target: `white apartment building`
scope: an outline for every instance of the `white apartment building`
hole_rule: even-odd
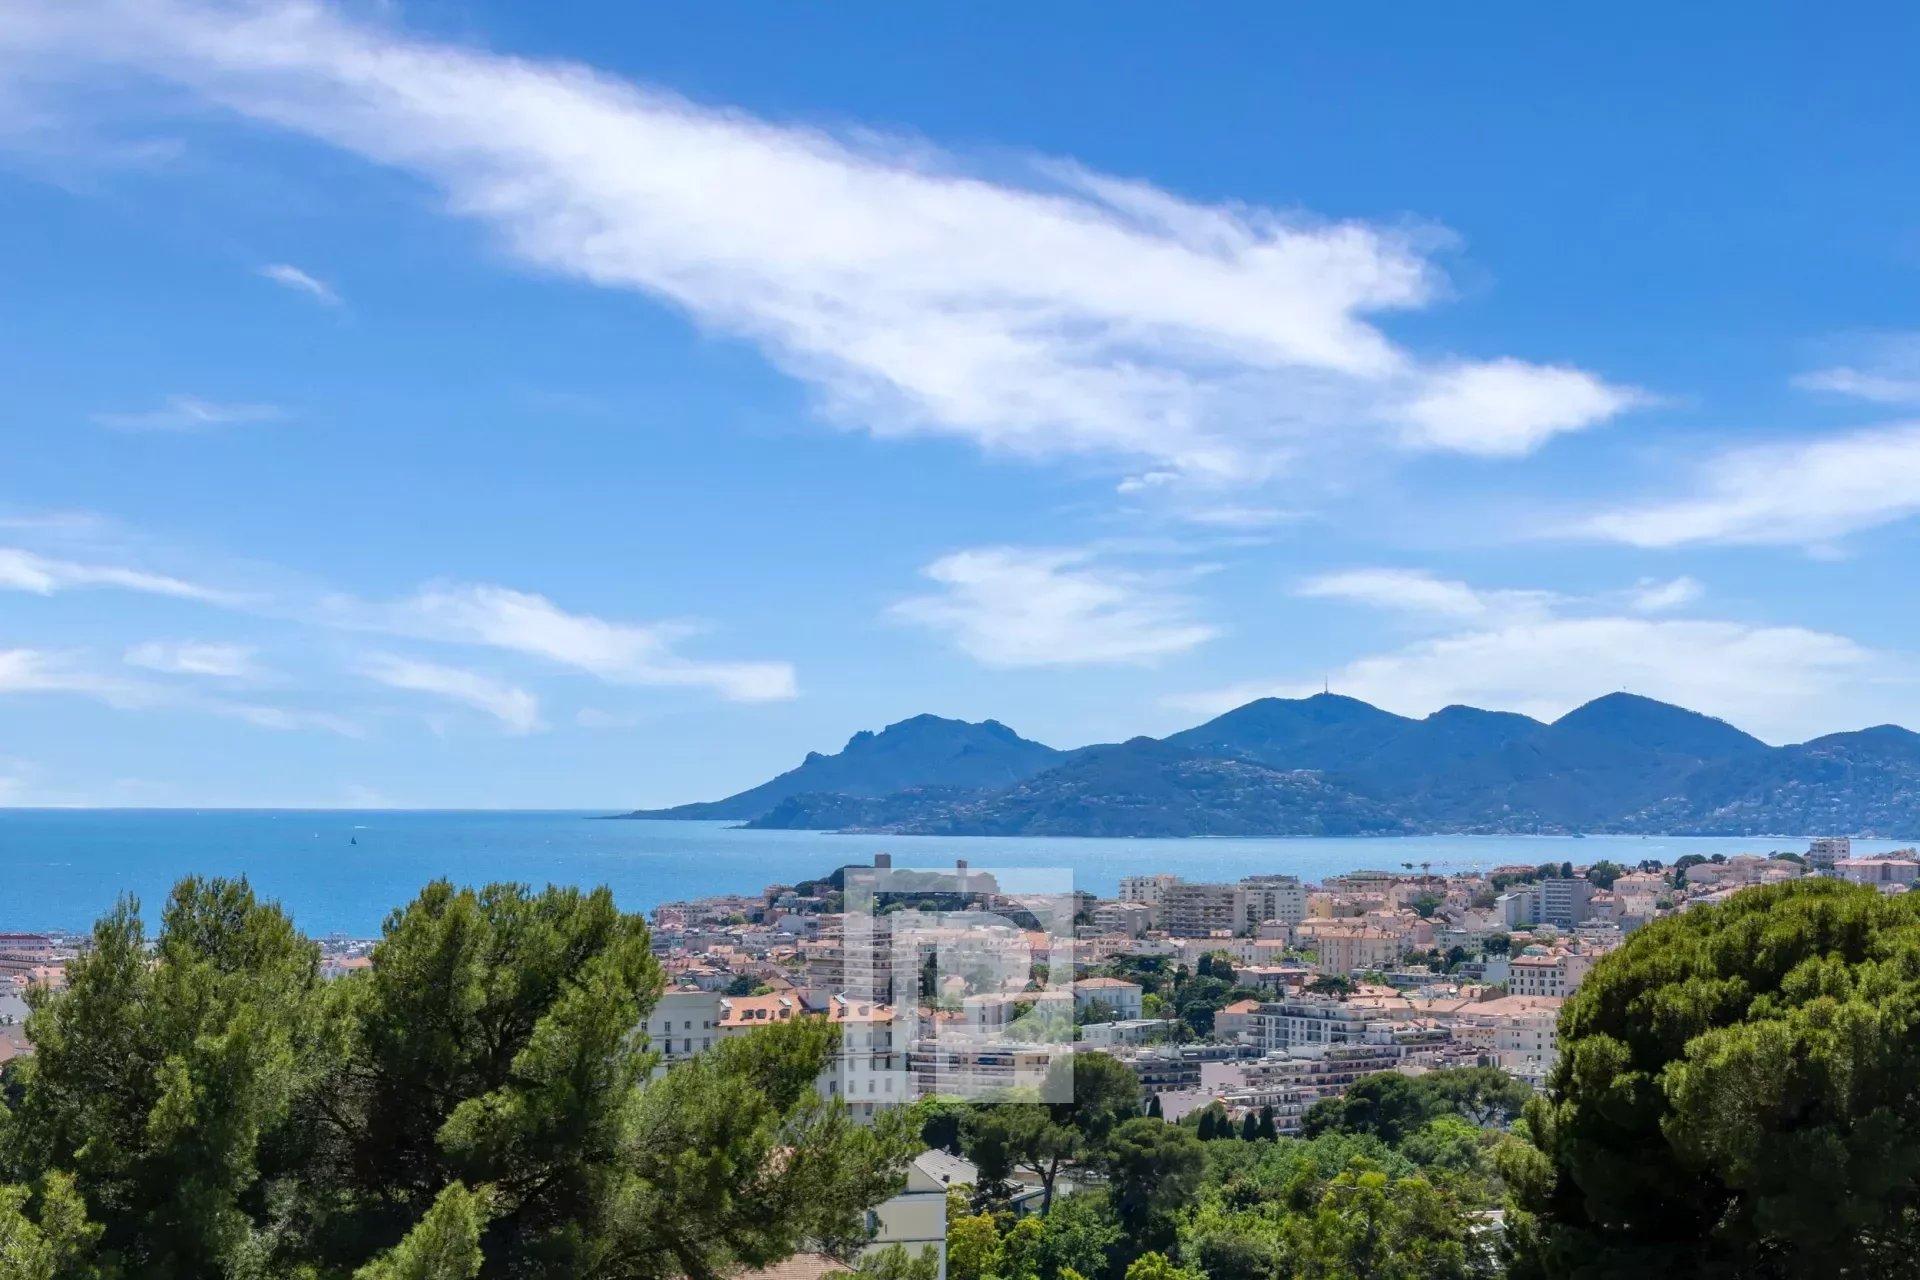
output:
[[[896,1042],[895,1012],[893,1007],[859,997],[841,994],[830,997],[823,1008],[815,1008],[795,995],[721,998],[715,1038],[724,1038],[804,1017],[824,1017],[841,1027],[841,1044],[835,1059],[826,1066],[815,1086],[822,1097],[844,1098],[854,1119],[867,1123],[878,1109],[911,1100],[904,1050]]]
[[[1368,1022],[1379,1017],[1376,1011],[1330,997],[1303,994],[1299,996],[1261,1004],[1248,1015],[1244,1038],[1247,1043],[1266,1053],[1290,1051],[1305,1046],[1364,1041]]]
[[[1850,837],[1818,837],[1811,841],[1806,856],[1810,865],[1817,871],[1830,873],[1838,861],[1851,857]]]
[[[1550,952],[1538,947],[1529,947],[1521,954],[1511,958],[1507,983],[1509,993],[1514,996],[1562,998],[1569,996],[1577,990],[1592,966],[1595,957],[1587,953],[1559,950]]]
[[[1244,885],[1212,884],[1193,884],[1177,882],[1164,889],[1160,908],[1163,927],[1174,936],[1202,939],[1217,931],[1236,936],[1246,931],[1248,891]]]
[[[698,990],[671,990],[663,993],[648,1015],[645,1028],[649,1047],[661,1055],[654,1074],[661,1074],[671,1065],[712,1047],[719,1034],[718,1025],[721,1019],[721,997],[713,992]]]
[[[838,994],[831,999],[823,1014],[841,1029],[841,1044],[835,1060],[826,1067],[818,1087],[825,1097],[843,1097],[854,1119],[867,1123],[879,1109],[912,1100],[904,1048],[895,1045],[896,1027],[895,1012],[891,1007]]]
[[[1557,1060],[1557,1021],[1564,1002],[1561,998],[1511,995],[1469,1006],[1456,1015],[1453,1026],[1454,1039],[1492,1056],[1497,1065],[1522,1078],[1538,1083]]]
[[[1091,915],[1093,927],[1102,934],[1138,938],[1154,923],[1154,908],[1144,903],[1124,900],[1104,903],[1094,908]]]
[[[1307,914],[1307,895],[1305,887],[1295,875],[1261,875],[1244,878],[1241,882],[1246,891],[1246,923],[1250,932],[1265,922],[1278,921],[1291,925],[1304,920]]]
[[[908,1068],[914,1091],[920,1095],[978,1097],[1014,1088],[1043,1088],[1054,1057],[1072,1051],[1072,1045],[971,1044],[945,1035],[918,1039],[908,1051]]]
[[[1162,922],[1162,906],[1167,889],[1180,882],[1178,877],[1168,874],[1154,875],[1139,875],[1123,877],[1119,884],[1119,900],[1123,903],[1134,903],[1144,905],[1150,910],[1150,925],[1157,926]]]
[[[1114,1012],[1119,1020],[1134,1020],[1143,1017],[1143,986],[1113,977],[1092,977],[1075,981],[1072,986],[1076,1012],[1085,1011],[1098,1002]]]
[[[928,1150],[908,1165],[905,1186],[900,1192],[868,1212],[868,1228],[873,1238],[862,1250],[862,1257],[877,1254],[894,1245],[901,1245],[911,1257],[919,1257],[924,1249],[933,1248],[939,1261],[935,1280],[947,1280],[946,1234],[946,1193],[950,1186],[971,1184],[979,1175],[968,1162],[939,1150]]]
[[[1585,878],[1564,879],[1552,878],[1514,886],[1496,900],[1496,908],[1508,930],[1546,923],[1569,931],[1589,919],[1594,888]]]
[[[1873,885],[1912,885],[1920,875],[1920,862],[1910,858],[1890,856],[1877,858],[1844,858],[1836,860],[1833,870],[1841,878],[1853,883]]]

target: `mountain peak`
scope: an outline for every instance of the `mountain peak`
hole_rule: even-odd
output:
[[[996,720],[975,723],[923,713],[888,725],[878,732],[864,729],[853,734],[839,753],[830,756],[810,751],[800,765],[763,784],[717,801],[642,812],[639,816],[693,819],[753,819],[789,798],[807,794],[876,797],[916,787],[945,787],[963,790],[1008,786],[1057,763],[1062,753],[1040,743],[1027,740]]]
[[[1579,706],[1552,723],[1553,729],[1600,737],[1630,740],[1635,744],[1677,754],[1710,759],[1766,749],[1766,744],[1722,720],[1641,695],[1621,691],[1604,695]]]

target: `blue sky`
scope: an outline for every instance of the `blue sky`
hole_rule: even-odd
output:
[[[1415,715],[1458,701],[1551,715],[1618,687],[1686,703],[1778,741],[1920,715],[1912,565],[1920,500],[1920,101],[1909,67],[1920,24],[1911,6],[1855,7],[1847,19],[1729,6],[1360,10],[1290,6],[703,6],[18,0],[0,17],[0,804],[624,806],[713,797],[911,713],[997,718],[1059,746],[1172,730],[1257,695],[1331,687]]]

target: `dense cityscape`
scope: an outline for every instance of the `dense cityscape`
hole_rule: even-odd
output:
[[[767,1028],[818,1025],[830,1034],[812,1089],[862,1126],[906,1116],[920,1143],[899,1148],[904,1185],[865,1209],[867,1229],[839,1248],[779,1263],[778,1275],[919,1268],[941,1280],[1026,1275],[983,1263],[980,1252],[1040,1246],[1048,1220],[1073,1221],[1073,1200],[1112,1202],[1116,1172],[1074,1139],[1008,1135],[998,1114],[1100,1105],[1205,1139],[1286,1142],[1391,1125],[1468,1148],[1510,1142],[1527,1098],[1548,1089],[1557,1062],[1563,1010],[1603,959],[1656,920],[1719,906],[1761,887],[1825,879],[1904,896],[1920,875],[1916,850],[1857,857],[1841,837],[1814,839],[1804,851],[1683,857],[1675,864],[1510,865],[1446,876],[1413,866],[1350,872],[1313,885],[1280,873],[1209,885],[1165,874],[1126,876],[1114,898],[1003,892],[992,870],[899,868],[887,854],[807,883],[656,905],[647,937],[662,982],[645,1015],[644,1042],[656,1081],[723,1052],[723,1045]],[[59,935],[0,935],[0,962],[13,988],[0,1002],[0,1054],[32,1055],[28,1006],[59,1002],[69,971],[98,941]],[[1504,1236],[1513,1189],[1487,1164],[1483,1183],[1454,1206],[1464,1242],[1457,1274],[1503,1274],[1512,1253]],[[321,982],[370,976],[381,942],[334,937],[318,942],[314,970]],[[1400,1120],[1382,1119],[1382,1093],[1435,1090]],[[1198,1265],[1203,1243],[1167,1250],[1220,1280],[1232,1269]],[[1469,1081],[1474,1109],[1455,1112],[1452,1081]],[[1129,1277],[1148,1249],[1118,1250]]]

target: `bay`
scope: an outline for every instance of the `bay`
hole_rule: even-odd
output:
[[[386,914],[436,877],[475,885],[493,881],[609,886],[627,910],[645,911],[662,901],[718,893],[755,893],[771,883],[791,883],[890,851],[896,866],[949,867],[961,857],[979,870],[1065,871],[1077,887],[1110,896],[1123,875],[1167,872],[1192,880],[1229,880],[1255,874],[1294,874],[1310,880],[1364,867],[1397,870],[1409,863],[1446,873],[1516,863],[1662,860],[1669,864],[1684,853],[1804,851],[1805,837],[1722,838],[1449,836],[1327,839],[1072,839],[860,836],[796,831],[745,831],[717,822],[597,821],[585,813],[501,811],[31,810],[0,810],[0,930],[85,929],[124,892],[139,896],[151,924],[171,884],[184,875],[246,875],[261,894],[281,901],[309,934],[376,935]],[[1862,840],[1861,852],[1891,850],[1898,842]]]

